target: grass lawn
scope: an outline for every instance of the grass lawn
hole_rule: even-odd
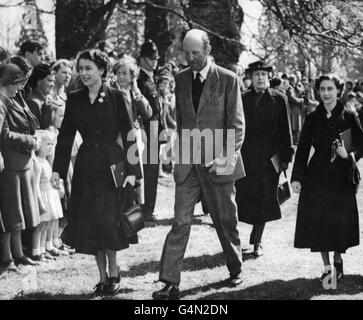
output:
[[[223,281],[229,276],[225,266],[221,247],[209,216],[203,216],[200,205],[197,206],[191,234],[185,257],[181,286],[182,299],[238,299],[363,299],[363,247],[359,246],[351,249],[343,256],[345,277],[338,285],[336,289],[325,290],[318,280],[322,270],[320,255],[306,250],[293,249],[297,202],[298,198],[295,194],[282,208],[283,219],[267,224],[263,241],[265,255],[257,259],[251,259],[249,253],[245,255],[243,284],[237,288],[226,288]],[[0,276],[0,299],[88,299],[93,287],[98,281],[98,273],[94,258],[86,255],[75,255],[70,257],[60,257],[55,261],[35,268],[24,267],[21,275],[5,273]],[[156,213],[159,221],[141,231],[139,235],[139,244],[118,253],[118,259],[122,272],[122,292],[111,299],[151,299],[151,294],[160,284],[153,283],[158,279],[158,265],[164,241],[172,223],[174,199],[174,188],[171,179],[161,179],[159,186]],[[243,247],[247,247],[251,226],[240,223],[239,228]],[[363,206],[363,187],[357,195],[362,218]],[[362,173],[363,162],[359,165]]]

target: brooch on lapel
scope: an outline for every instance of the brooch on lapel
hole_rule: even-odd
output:
[[[100,98],[98,100],[99,103],[103,103],[104,102],[105,94],[103,91],[100,93]]]

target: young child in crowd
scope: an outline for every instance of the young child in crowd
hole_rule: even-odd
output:
[[[39,208],[41,216],[41,223],[37,228],[33,235],[33,248],[32,257],[37,261],[42,261],[46,259],[52,259],[52,256],[60,256],[53,244],[53,234],[54,226],[63,215],[59,194],[51,185],[50,180],[52,172],[51,166],[47,159],[54,151],[55,135],[51,131],[45,130],[40,130],[38,133],[41,140],[40,148],[37,152],[36,163],[34,173],[34,178],[36,185],[36,193],[38,198]]]

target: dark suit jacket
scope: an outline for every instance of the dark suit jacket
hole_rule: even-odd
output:
[[[159,120],[160,118],[160,108],[156,83],[154,83],[150,77],[142,70],[140,70],[139,78],[137,82],[138,82],[138,86],[141,92],[144,96],[149,102],[152,110],[152,115],[150,119],[146,121],[143,122],[147,122],[153,120]]]
[[[45,103],[42,97],[38,94],[36,90],[35,91],[34,89],[32,94],[27,101],[29,108],[38,121],[41,129],[47,129],[51,125],[52,109],[51,105]]]
[[[26,170],[30,168],[31,164],[31,151],[34,145],[34,140],[33,136],[35,132],[36,127],[34,127],[37,123],[24,101],[24,105],[20,104],[18,98],[16,101],[7,99],[5,102],[7,113],[1,133],[1,139],[2,153],[4,158],[5,168],[7,170]]]
[[[235,168],[232,174],[226,175],[221,175],[211,174],[211,179],[216,183],[225,183],[234,181],[245,176],[240,150],[244,139],[245,129],[243,106],[237,76],[232,72],[217,65],[212,64],[208,73],[201,96],[197,115],[195,112],[192,100],[192,86],[193,72],[189,67],[176,75],[176,106],[177,128],[179,136],[179,158],[175,167],[174,176],[176,183],[182,183],[187,177],[194,163],[193,159],[194,155],[201,153],[201,161],[206,160],[206,152],[213,154],[213,158],[218,157],[220,154],[215,154],[214,146],[207,145],[205,149],[203,141],[197,143],[194,149],[192,139],[183,139],[182,134],[183,129],[191,130],[196,129],[200,131],[207,129],[213,135],[213,143],[218,140],[216,129],[223,133],[222,140],[223,154],[226,155],[226,151],[230,149],[234,150],[233,155],[237,161]],[[234,130],[235,135],[233,140],[227,138],[227,132],[228,128]],[[190,153],[189,164],[183,161],[183,156]]]

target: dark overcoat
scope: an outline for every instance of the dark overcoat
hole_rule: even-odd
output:
[[[129,241],[120,231],[118,224],[118,217],[120,206],[119,193],[114,184],[110,169],[110,165],[126,160],[127,166],[127,175],[134,175],[141,179],[140,165],[131,165],[126,157],[127,151],[135,142],[127,141],[127,135],[133,128],[130,115],[127,110],[121,92],[103,84],[99,94],[92,105],[91,103],[87,86],[70,94],[67,101],[65,115],[58,138],[53,167],[53,171],[59,173],[62,179],[66,179],[74,137],[77,130],[81,134],[83,142],[80,148],[75,162],[69,211],[69,223],[67,233],[67,242],[80,253],[96,255],[97,251],[107,249],[117,251],[128,247]],[[116,142],[119,133],[121,133],[124,149]]]
[[[332,113],[331,117],[327,119],[325,107],[321,103],[317,109],[306,117],[296,155],[291,181],[298,181],[302,184],[298,207],[295,237],[295,248],[310,248],[313,252],[333,251],[344,252],[348,248],[359,244],[359,228],[357,204],[354,185],[348,179],[351,163],[349,159],[343,159],[338,157],[331,163],[331,147],[334,140],[339,138],[339,134],[350,127],[352,131],[352,140],[356,161],[361,157],[363,149],[363,132],[358,119],[355,115],[344,110],[343,104],[338,102]],[[315,150],[309,161],[308,161],[312,146]]]
[[[239,220],[243,222],[255,225],[263,223],[281,218],[281,212],[277,197],[277,190],[279,179],[279,175],[274,168],[271,159],[276,153],[280,153],[281,161],[287,163],[291,161],[293,153],[291,133],[286,98],[283,94],[277,92],[273,92],[268,89],[263,93],[259,103],[256,106],[257,92],[253,89],[242,95],[245,114],[246,128],[246,133],[244,142],[241,149],[242,157],[245,165],[246,177],[236,181],[236,198],[238,209]]]

